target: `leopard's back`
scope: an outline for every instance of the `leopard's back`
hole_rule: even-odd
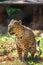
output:
[[[18,44],[17,42],[18,46],[20,46],[21,49],[22,47],[23,51],[26,47],[29,51],[29,52],[34,53],[36,50],[36,44],[35,37],[33,33],[29,27],[29,29],[26,27],[22,27],[25,29],[21,30],[22,31],[18,33],[21,33],[23,30],[23,33],[19,39],[18,37]],[[31,49],[31,50],[30,51],[30,49]]]

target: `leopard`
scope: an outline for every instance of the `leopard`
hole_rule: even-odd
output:
[[[34,33],[32,32],[31,28],[27,27],[24,25],[23,25],[21,20],[17,21],[19,20],[16,20],[12,19],[9,24],[8,27],[8,31],[10,35],[15,35],[17,39],[16,45],[18,54],[20,61],[22,59],[22,55],[24,59],[27,59],[28,53],[29,51],[31,54],[32,59],[33,58],[36,51],[38,51],[40,50],[37,50],[36,46],[38,46],[39,49],[39,43],[41,42],[37,41],[39,42],[36,42]]]

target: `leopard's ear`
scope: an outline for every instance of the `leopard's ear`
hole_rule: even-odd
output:
[[[20,19],[19,22],[20,26],[22,23],[22,21]]]

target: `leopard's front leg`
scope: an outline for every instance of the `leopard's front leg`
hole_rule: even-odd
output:
[[[17,45],[17,49],[18,55],[20,60],[22,60],[22,50],[17,44],[16,47]]]
[[[24,54],[24,59],[27,60],[28,53],[28,49],[26,48],[25,47]]]

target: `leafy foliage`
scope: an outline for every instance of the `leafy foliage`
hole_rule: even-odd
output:
[[[9,18],[21,11],[21,9],[19,8],[15,8],[8,6],[10,7],[6,7],[6,10]]]

